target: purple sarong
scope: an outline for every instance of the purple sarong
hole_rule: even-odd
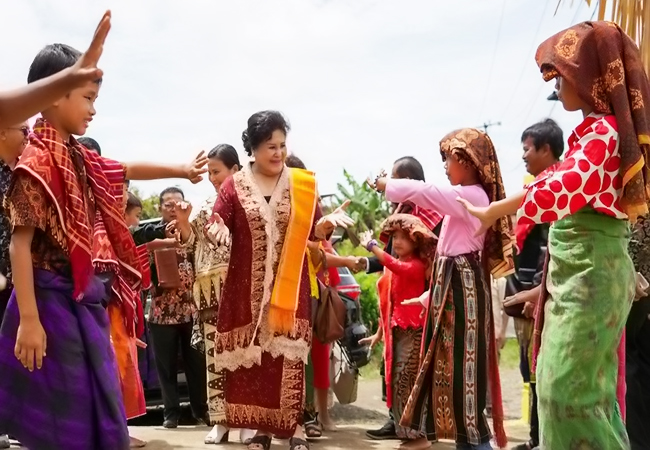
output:
[[[109,319],[102,302],[106,296],[106,288],[98,278],[91,280],[82,301],[76,303],[72,297],[73,281],[44,270],[34,270],[36,297],[40,320],[47,336],[47,353],[42,368],[31,373],[13,356],[19,322],[19,313],[15,293],[11,296],[0,331],[0,434],[9,433],[31,450],[124,450],[129,448],[129,438],[116,363],[109,335]]]

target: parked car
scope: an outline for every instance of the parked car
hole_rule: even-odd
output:
[[[147,342],[148,346],[144,349],[138,348],[139,367],[144,388],[147,407],[155,407],[162,406],[162,397],[155,367],[155,360],[151,342]],[[348,268],[342,267],[337,269],[340,277],[340,282],[336,289],[342,297],[354,300],[357,308],[348,308],[351,314],[359,314],[360,309],[359,304],[361,289],[355,278]],[[181,357],[179,352],[178,359],[178,385],[180,402],[189,402],[189,394]],[[151,295],[149,294],[143,299],[144,303],[145,318],[147,317],[151,306]],[[353,316],[349,320],[356,320]]]

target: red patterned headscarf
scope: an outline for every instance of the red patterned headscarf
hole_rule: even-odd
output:
[[[650,141],[650,87],[639,50],[633,40],[623,32],[619,26],[612,22],[582,22],[545,40],[537,50],[536,59],[545,80],[549,81],[559,76],[568,81],[577,92],[578,96],[598,113],[615,115],[618,127],[621,162],[620,173],[623,180],[623,194],[621,205],[633,223],[638,216],[645,216],[649,212],[647,203],[650,196],[650,163],[649,159]]]
[[[71,265],[74,288],[73,295],[76,300],[80,300],[95,270],[93,264],[96,253],[94,233],[95,217],[90,217],[89,210],[84,201],[88,196],[84,190],[84,175],[80,181],[70,152],[79,152],[83,157],[83,168],[86,182],[94,200],[96,214],[101,220],[107,240],[111,247],[125,283],[134,291],[139,291],[141,281],[140,264],[133,240],[126,225],[120,196],[123,195],[124,169],[120,163],[104,158],[93,152],[86,149],[72,138],[69,144],[65,143],[57,131],[43,119],[38,119],[34,127],[29,143],[15,168],[16,172],[23,171],[41,183],[49,199],[55,207],[58,221],[65,235]]]

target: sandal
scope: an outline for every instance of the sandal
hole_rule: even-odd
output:
[[[270,450],[272,441],[272,437],[263,435],[257,435],[251,439],[249,444],[247,446],[247,450]]]
[[[323,431],[322,425],[320,423],[317,418],[309,422],[305,423],[305,435],[309,438],[318,438],[322,437]]]
[[[294,437],[292,437],[289,442],[290,442],[290,450],[310,450],[310,445],[306,440]]]

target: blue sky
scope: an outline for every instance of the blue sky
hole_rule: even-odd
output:
[[[1,3],[3,24],[0,28],[0,88],[24,84],[32,58],[46,43],[63,42],[84,50],[104,9],[111,8],[114,22],[101,63],[105,73],[95,118],[87,134],[100,142],[105,155],[121,160],[187,161],[202,149],[208,150],[221,142],[233,144],[245,161],[240,137],[249,116],[260,109],[278,109],[288,117],[293,129],[288,138],[289,150],[301,157],[318,176],[321,194],[334,192],[344,167],[359,179],[390,166],[395,159],[409,154],[422,161],[429,181],[447,183],[438,149],[439,139],[453,129],[499,120],[503,125],[488,129],[496,145],[508,193],[519,190],[526,171],[521,161],[520,133],[529,125],[548,116],[558,121],[567,135],[582,117],[546,100],[554,86],[543,82],[534,60],[535,49],[547,36],[593,16],[585,1],[565,2],[555,14],[556,0],[458,0],[452,1],[410,0],[242,0],[235,1],[180,0],[70,0],[54,2],[45,0],[6,0]],[[188,198],[198,202],[213,192],[207,180],[197,185],[175,180],[136,183],[148,195],[175,183],[185,189]]]

